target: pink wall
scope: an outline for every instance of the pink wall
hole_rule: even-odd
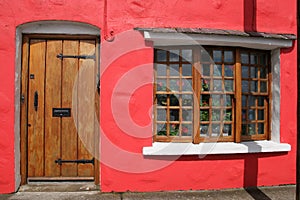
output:
[[[88,23],[99,27],[102,31],[102,38],[115,38],[111,43],[102,40],[101,59],[101,125],[102,131],[101,150],[101,185],[102,191],[123,191],[127,190],[138,191],[193,189],[214,189],[240,187],[254,185],[270,185],[295,183],[296,121],[296,47],[281,51],[281,141],[292,145],[292,151],[288,153],[242,155],[210,156],[200,160],[197,156],[183,156],[174,163],[174,158],[144,158],[141,153],[142,147],[151,145],[152,66],[153,52],[151,48],[145,44],[143,38],[138,32],[128,31],[135,27],[192,27],[239,30],[255,30],[263,32],[284,33],[291,33],[296,34],[296,0],[291,0],[270,2],[262,0],[256,0],[256,9],[252,10],[252,2],[248,0],[245,9],[242,0],[209,0],[205,1],[191,0],[181,0],[171,3],[167,0],[157,1],[129,0],[125,1],[99,0],[86,0],[83,5],[81,0],[46,0],[42,1],[26,0],[5,0],[0,2],[0,58],[1,64],[0,72],[0,193],[7,193],[15,191],[14,156],[14,109],[15,101],[14,97],[15,63],[15,37],[16,27],[24,23],[42,20],[67,20]],[[127,125],[133,122],[137,125],[133,127]],[[251,23],[253,19],[257,19],[255,23]]]

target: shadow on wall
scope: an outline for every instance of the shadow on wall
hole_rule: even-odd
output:
[[[248,31],[253,32],[257,31],[256,16],[257,0],[244,0],[244,31]]]
[[[258,161],[259,157],[267,157],[267,155],[263,156],[260,156],[260,154],[249,154],[249,156],[245,157],[244,160],[244,187],[248,194],[252,196],[255,200],[271,200],[271,198],[270,198],[257,187],[258,183]],[[257,145],[253,148],[261,149],[261,147]],[[251,147],[252,149],[253,147],[253,143]]]
[[[260,157],[255,154],[254,154],[247,156],[244,160],[244,187],[248,194],[252,196],[255,200],[272,200],[265,194],[257,187],[258,181],[257,182],[258,176],[258,158]],[[257,31],[256,17],[257,5],[257,0],[244,0],[244,31],[248,31],[253,32]],[[257,146],[257,148],[262,148],[258,146]]]

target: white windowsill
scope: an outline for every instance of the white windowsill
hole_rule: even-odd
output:
[[[153,146],[149,147],[143,147],[143,155],[149,156],[154,155],[196,155],[219,154],[229,154],[252,153],[275,152],[287,152],[291,150],[291,145],[286,143],[277,143],[272,141],[268,141],[254,141],[238,143],[229,142],[207,143],[194,144],[190,143],[171,143],[157,142],[153,143]]]

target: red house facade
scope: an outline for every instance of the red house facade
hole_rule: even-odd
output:
[[[82,180],[95,181],[103,192],[191,190],[217,189],[295,184],[296,170],[296,120],[297,101],[296,0],[270,2],[258,0],[226,0],[192,1],[180,0],[175,2],[131,0],[124,1],[90,0],[83,3],[79,0],[11,1],[0,1],[0,31],[0,59],[2,63],[0,74],[0,193],[13,193],[22,185],[37,181],[55,180],[59,181]]]

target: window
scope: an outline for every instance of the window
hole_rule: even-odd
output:
[[[154,141],[163,142],[191,142],[195,143],[216,141],[221,142],[234,142],[269,139],[271,86],[270,51],[266,51],[241,48],[235,48],[208,46],[201,47],[197,46],[181,46],[179,47],[157,47],[154,52],[155,65],[154,104]]]

